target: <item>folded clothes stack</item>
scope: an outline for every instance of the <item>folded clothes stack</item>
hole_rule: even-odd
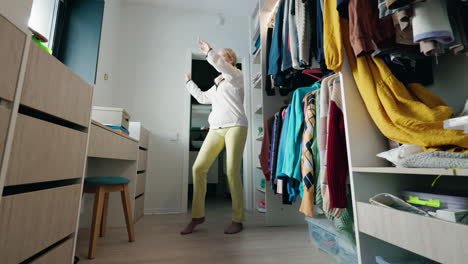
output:
[[[105,125],[110,128],[111,128],[111,129],[116,131],[127,136],[129,136],[130,132],[128,130],[121,126]]]

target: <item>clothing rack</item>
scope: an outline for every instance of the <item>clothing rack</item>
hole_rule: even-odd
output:
[[[350,171],[350,186],[353,202],[354,224],[358,257],[359,263],[375,263],[376,256],[384,256],[392,258],[410,258],[420,256],[443,263],[464,263],[468,256],[465,243],[460,240],[461,237],[468,237],[468,226],[438,220],[395,210],[377,207],[369,203],[369,198],[378,193],[391,193],[398,194],[405,189],[423,189],[429,186],[438,174],[447,175],[439,180],[438,185],[448,191],[459,191],[468,192],[468,169],[459,169],[454,177],[453,172],[440,169],[406,168],[393,167],[386,161],[375,156],[376,154],[388,150],[388,140],[377,127],[369,112],[356,84],[350,64],[345,56],[343,65],[340,72],[342,94],[347,146],[348,164]],[[468,63],[465,56],[442,55],[438,57],[438,63],[433,62],[434,74],[434,84],[425,87],[436,94],[456,111],[461,110],[468,97],[468,90],[465,85],[468,81],[468,77],[465,73]],[[265,225],[290,225],[294,223],[304,223],[303,216],[295,205],[283,205],[280,199],[267,190],[264,196],[260,193],[255,194],[260,199],[266,199]],[[263,125],[267,118],[273,115],[285,102],[285,98],[277,95],[268,97],[262,86],[261,92],[256,89],[250,89],[248,102],[253,106],[262,103],[263,109],[262,115],[251,114],[250,119],[251,133]],[[265,23],[278,0],[265,0],[257,3],[260,14],[262,50],[260,65],[251,65],[252,73],[260,68],[262,72],[262,84],[266,84],[267,72],[265,49],[266,31]],[[246,148],[255,161],[260,151],[259,144],[252,143]],[[260,170],[252,166],[252,175],[259,176]]]

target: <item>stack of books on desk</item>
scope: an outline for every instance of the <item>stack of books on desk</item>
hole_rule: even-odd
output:
[[[129,136],[130,132],[125,128],[121,126],[105,125],[108,127],[118,132],[127,136]]]

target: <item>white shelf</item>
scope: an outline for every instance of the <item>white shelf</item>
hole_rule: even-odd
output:
[[[253,88],[260,89],[261,89],[261,87],[262,77],[259,78],[259,79],[252,83]]]
[[[253,58],[252,60],[253,64],[260,64],[261,62],[261,49],[260,47],[254,55],[253,54]]]
[[[256,191],[259,191],[263,193],[267,192],[266,191],[265,189],[259,187],[255,188],[258,190]]]
[[[255,111],[255,114],[262,114],[262,109],[263,109],[261,105],[258,105]]]
[[[430,175],[436,175],[455,176],[453,175],[460,176],[468,176],[468,169],[459,169],[455,170],[438,168],[408,168],[386,167],[354,167],[353,172],[379,173],[388,174],[407,174]]]
[[[357,202],[357,211],[359,231],[389,243],[423,256],[442,263],[465,263],[468,258],[468,242],[466,239],[468,236],[468,226],[410,213],[394,209],[390,209],[361,202]]]

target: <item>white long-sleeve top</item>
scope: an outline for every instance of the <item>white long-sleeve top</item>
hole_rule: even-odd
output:
[[[239,69],[224,61],[222,57],[212,50],[208,53],[207,60],[221,75],[215,79],[215,85],[205,92],[201,91],[197,85],[191,80],[187,82],[187,89],[200,104],[212,104],[212,112],[210,113],[208,121],[212,129],[224,128],[237,126],[248,127],[248,121],[245,112],[243,103],[244,101],[244,87],[243,74]]]

